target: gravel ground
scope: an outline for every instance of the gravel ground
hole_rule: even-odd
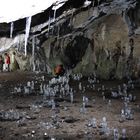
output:
[[[59,97],[54,98],[58,104],[55,109],[48,107],[42,106],[43,95],[39,94],[39,87],[42,82],[47,84],[51,77],[46,75],[43,73],[37,74],[39,73],[17,72],[11,73],[0,73],[0,112],[8,112],[12,110],[19,113],[21,117],[14,120],[8,120],[0,118],[0,140],[45,140],[54,138],[60,140],[69,140],[73,139],[76,140],[80,139],[83,140],[106,139],[114,139],[113,132],[114,128],[118,129],[119,135],[121,139],[122,132],[121,134],[122,129],[126,128],[126,135],[127,139],[140,139],[140,96],[139,92],[140,90],[138,86],[135,89],[127,91],[136,97],[136,101],[128,103],[128,106],[132,108],[133,114],[133,120],[125,120],[121,123],[120,118],[121,110],[124,106],[123,100],[120,98],[114,100],[111,96],[107,96],[103,101],[102,92],[106,95],[108,94],[108,90],[102,91],[98,89],[104,85],[106,90],[111,88],[116,90],[118,85],[122,85],[124,81],[102,81],[95,85],[95,89],[90,88],[90,84],[88,83],[86,78],[83,78],[79,81],[70,80],[69,85],[73,88],[74,92],[74,103],[69,102],[69,97],[61,98],[61,101]],[[31,81],[35,81],[35,89],[32,93],[28,95],[18,94],[13,94],[13,90],[15,86],[19,86],[26,85],[27,81]],[[106,117],[108,127],[110,131],[109,135],[101,133],[100,123],[102,122],[102,117]],[[81,113],[80,109],[82,105],[82,101],[83,95],[89,98],[85,113]],[[95,128],[91,127],[89,122],[92,118],[96,118],[97,122],[97,127]],[[85,93],[83,93],[78,89],[79,83],[80,81],[86,89]],[[109,104],[109,100],[112,102]],[[41,80],[44,78],[46,80]],[[32,105],[36,105],[35,107]]]

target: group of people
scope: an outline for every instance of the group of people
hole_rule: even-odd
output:
[[[13,70],[19,69],[19,67],[15,58],[15,52],[13,52],[10,58],[10,55],[7,53],[5,53],[3,57],[3,55],[0,55],[0,72],[5,71],[10,72],[11,71],[15,71]]]

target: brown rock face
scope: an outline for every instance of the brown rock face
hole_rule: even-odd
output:
[[[50,49],[47,45],[47,41],[43,45],[44,48],[47,55],[48,61],[50,66],[59,64],[59,63],[63,63],[66,68],[72,68],[73,72],[78,73],[83,73],[84,75],[88,75],[92,73],[96,72],[98,76],[105,79],[114,78],[121,78],[129,76],[137,76],[139,67],[139,48],[138,50],[139,42],[139,36],[132,36],[133,43],[132,44],[128,41],[132,39],[128,36],[128,31],[129,33],[128,27],[125,23],[123,17],[120,15],[113,14],[111,15],[102,17],[92,22],[86,26],[84,32],[80,32],[78,31],[69,36],[63,37],[58,40],[53,41],[51,51],[47,50],[47,48]]]

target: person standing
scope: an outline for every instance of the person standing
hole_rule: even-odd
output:
[[[18,64],[15,56],[16,54],[17,53],[13,52],[11,58],[11,71],[15,71],[15,70],[19,69],[19,65]]]
[[[8,71],[9,73],[10,69],[10,57],[8,53],[5,53],[5,67],[6,71]]]
[[[58,65],[57,65],[54,70],[54,73],[56,77],[64,75],[65,71],[62,64]]]
[[[0,72],[4,71],[3,70],[3,65],[4,63],[2,55],[0,55]]]

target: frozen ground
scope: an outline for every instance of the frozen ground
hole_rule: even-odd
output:
[[[117,97],[117,98],[110,96],[110,87],[115,92],[120,84],[122,88],[122,84],[127,81],[101,81],[94,84],[95,88],[91,87],[91,85],[86,78],[82,78],[80,81],[71,79],[70,78],[69,84],[73,89],[74,100],[71,104],[69,95],[63,97],[59,96],[59,92],[58,91],[57,96],[53,97],[45,96],[41,93],[40,88],[41,83],[43,85],[47,84],[51,77],[44,74],[26,73],[16,72],[14,73],[0,73],[0,136],[0,140],[45,140],[49,139],[68,140],[74,139],[73,140],[79,139],[83,140],[106,139],[114,139],[114,129],[117,129],[119,134],[119,138],[122,138],[122,129],[126,129],[126,135],[127,139],[140,139],[140,103],[139,84],[134,83],[135,88],[126,90],[129,96],[130,92],[133,96],[136,96],[136,100],[131,102],[132,101],[126,101],[129,109],[131,107],[132,117],[130,120],[126,119],[122,122],[121,115],[121,110],[124,109],[124,99],[121,99],[121,97]],[[27,85],[27,81],[34,81],[34,89],[31,93],[23,95],[24,91],[17,93],[14,91],[14,87],[20,86],[21,88]],[[107,126],[104,133],[102,130],[100,125],[103,117],[106,117],[107,122]],[[86,103],[86,109],[84,113],[80,112],[82,105],[83,101],[83,96],[89,99]],[[93,128],[92,124],[90,122],[92,118],[96,118],[97,127]],[[48,105],[46,101],[52,100],[52,99],[56,102],[54,107]],[[81,82],[82,90],[79,89],[79,83]],[[7,116],[2,114],[7,112]],[[103,99],[103,93],[106,98]],[[85,86],[85,93],[83,91]],[[101,86],[104,85],[105,89]]]

